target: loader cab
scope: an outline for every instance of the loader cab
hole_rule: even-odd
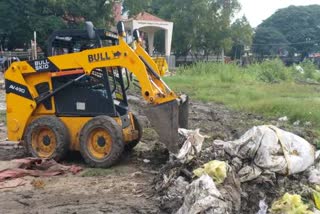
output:
[[[106,115],[115,117],[128,115],[128,105],[126,91],[129,87],[130,80],[128,72],[120,67],[109,67],[107,68],[96,68],[90,76],[86,76],[66,88],[63,92],[55,95],[55,103],[57,116],[91,116]],[[79,52],[90,49],[97,48],[104,46],[110,46],[118,44],[118,36],[111,32],[101,29],[96,29],[95,32],[98,36],[100,41],[98,41],[89,37],[87,30],[60,30],[53,33],[49,38],[47,42],[47,56],[53,56]],[[54,89],[58,88],[73,79],[77,78],[82,75],[77,74],[52,78],[53,88]]]
[[[98,41],[89,37],[87,30],[75,29],[68,29],[56,31],[52,33],[47,41],[47,50],[46,54],[48,57],[53,56],[71,53],[74,53],[93,48],[99,48],[100,45]],[[103,29],[96,29],[95,31],[98,37],[100,38],[102,46],[110,46],[118,44],[118,36],[114,33],[110,31],[107,31]]]

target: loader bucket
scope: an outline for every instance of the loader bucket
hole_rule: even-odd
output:
[[[155,106],[151,106],[146,109],[146,114],[153,127],[154,127],[160,138],[160,141],[165,144],[168,150],[175,153],[181,148],[178,148],[179,135],[178,134],[178,128],[188,128],[188,98],[186,95],[182,95],[181,97],[175,100]]]

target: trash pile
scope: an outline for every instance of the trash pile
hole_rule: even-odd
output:
[[[185,213],[195,214],[200,213],[256,213],[260,214],[271,213],[316,213],[320,207],[320,162],[318,158],[319,154],[315,150],[314,146],[302,138],[294,134],[269,125],[252,127],[241,137],[237,140],[225,142],[216,140],[208,144],[204,142],[206,136],[201,135],[198,130],[186,130],[182,129],[178,132],[186,139],[178,154],[172,154],[170,159],[160,172],[160,176],[156,180],[156,189],[160,196],[161,206],[164,211],[180,214]]]

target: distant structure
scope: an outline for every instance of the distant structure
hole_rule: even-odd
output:
[[[132,34],[133,30],[138,29],[143,32],[147,34],[148,42],[148,50],[150,55],[153,55],[154,47],[154,38],[155,32],[159,31],[160,30],[164,30],[165,32],[165,54],[168,58],[171,54],[172,37],[173,29],[173,22],[166,21],[149,13],[145,12],[142,12],[135,16],[126,20],[123,20],[128,35]]]

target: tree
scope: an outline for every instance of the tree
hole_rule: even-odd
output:
[[[246,46],[251,46],[252,44],[253,34],[253,30],[245,16],[241,18],[236,20],[231,26],[231,36],[233,43],[231,54],[232,58],[236,59],[240,58]]]
[[[214,52],[219,52],[223,49],[230,49],[232,44],[230,22],[234,14],[240,7],[237,0],[229,0],[227,5],[225,0],[177,0],[173,1],[169,0],[153,0],[151,5],[152,11],[156,12],[157,15],[163,18],[174,22],[173,45],[176,55],[186,55],[190,53],[197,58],[203,58]]]
[[[231,20],[235,12],[239,10],[240,6],[237,0],[152,0],[124,0],[124,10],[129,12],[130,15],[134,15],[140,12],[145,11],[152,13],[166,20],[174,22],[173,43],[173,49],[178,56],[191,54],[199,59],[204,58],[212,53],[216,52],[220,53],[223,50],[230,50],[235,39],[231,37],[236,35],[232,33],[231,24]],[[245,20],[241,20],[241,23],[239,20],[239,27],[235,26],[238,35],[242,36],[241,41],[250,44],[251,41],[247,42],[247,37],[251,37],[251,28]],[[156,41],[155,47],[159,50],[158,45],[163,43]],[[244,31],[244,36],[240,33],[242,26]],[[160,33],[157,35],[161,38],[164,36]]]
[[[279,55],[281,51],[281,50],[285,50],[289,48],[289,43],[285,36],[280,32],[276,29],[271,27],[259,27],[256,31],[256,33],[253,41],[254,45],[253,50],[254,52],[259,53],[260,56],[269,55]]]
[[[305,55],[308,53],[319,50],[317,45],[320,40],[320,29],[318,24],[320,17],[320,5],[312,5],[308,6],[291,6],[287,8],[279,10],[261,24],[257,28],[254,40],[254,44],[256,52],[261,54],[261,51],[265,52],[269,45],[269,44],[273,44],[273,47],[278,46],[282,46],[283,42],[287,46],[289,51],[294,52],[301,53]],[[259,46],[266,45],[266,47],[257,48],[258,43]],[[268,29],[273,31],[269,32],[267,31]],[[266,33],[270,35],[262,35]]]
[[[124,0],[123,3],[123,7],[125,12],[126,10],[128,12],[130,16],[134,16],[141,12],[151,12],[151,6],[152,0]]]
[[[215,52],[220,54],[221,50],[229,50],[232,46],[231,19],[236,11],[240,10],[240,6],[237,0],[154,0],[124,0],[124,10],[129,12],[130,15],[134,15],[140,12],[145,11],[152,13],[166,20],[174,22],[173,43],[173,49],[178,56],[182,56],[190,54],[194,56],[198,59],[202,59]],[[157,45],[162,43],[160,42],[156,43],[156,49],[160,49]],[[162,38],[162,33],[157,35]]]
[[[8,49],[18,48],[27,48],[30,41],[33,37],[33,31],[37,31],[38,35],[38,42],[41,47],[45,47],[45,42],[48,36],[55,30],[63,28],[77,28],[82,27],[84,21],[87,20],[93,21],[97,26],[104,27],[112,22],[112,5],[113,1],[97,0],[81,1],[83,0],[31,0],[27,1],[21,0],[0,0],[0,37],[2,46],[6,45]]]

